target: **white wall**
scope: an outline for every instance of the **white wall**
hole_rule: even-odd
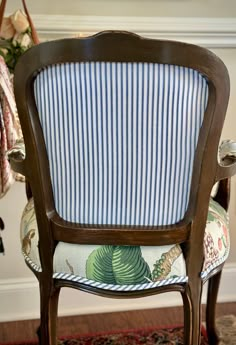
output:
[[[236,13],[236,5],[235,0],[163,0],[150,0],[146,1],[140,0],[71,0],[65,1],[59,0],[53,0],[49,1],[45,0],[38,1],[32,0],[26,0],[31,13],[48,14],[61,14],[66,15],[70,14],[79,15],[114,16],[150,16],[161,17],[165,16],[182,17],[234,17]],[[8,6],[9,10],[13,11],[20,6],[20,0],[10,0]]]
[[[28,4],[33,14],[33,18],[42,39],[63,36],[73,36],[79,32],[93,32],[112,27],[131,30],[150,37],[160,37],[177,39],[205,45],[211,49],[222,58],[228,68],[231,80],[231,96],[226,120],[222,136],[223,139],[229,138],[236,139],[236,119],[235,115],[236,103],[236,52],[236,8],[234,0],[223,1],[218,0],[198,1],[191,0],[181,1],[144,1],[138,0],[128,1],[122,0],[84,1],[70,0],[66,2],[50,1],[37,1],[29,0]],[[39,301],[37,283],[31,272],[26,266],[20,252],[19,231],[20,217],[26,200],[24,192],[24,185],[17,182],[0,202],[0,214],[6,225],[6,229],[3,233],[6,255],[0,257],[0,321],[38,317]],[[180,298],[175,294],[159,297],[149,297],[141,300],[119,301],[104,299],[79,292],[65,289],[62,295],[60,306],[61,314],[65,315],[72,314],[155,307],[181,304]],[[236,276],[236,232],[234,228],[236,221],[236,177],[232,184],[232,191],[230,211],[231,223],[231,253],[225,268],[219,297],[220,301],[236,301],[236,294],[234,283]],[[12,0],[8,7],[8,11],[12,11],[20,6],[20,1]],[[184,18],[183,15],[193,17],[197,16],[206,18]],[[106,15],[107,17],[92,16],[96,14]],[[123,18],[118,16],[123,14],[130,17]],[[78,305],[73,301],[78,299]],[[66,12],[67,16],[60,16]],[[39,15],[46,12],[48,15]],[[209,18],[207,17],[221,17],[222,18]],[[89,16],[77,16],[82,14]]]
[[[214,52],[223,60],[227,67],[229,72],[231,82],[231,86],[230,99],[227,114],[226,120],[224,126],[222,135],[222,139],[226,139],[230,138],[236,140],[236,101],[235,97],[236,91],[236,48],[232,49],[213,49]],[[231,251],[230,256],[228,261],[236,264],[236,231],[235,227],[236,221],[236,175],[232,180],[231,192],[230,213],[231,238]]]

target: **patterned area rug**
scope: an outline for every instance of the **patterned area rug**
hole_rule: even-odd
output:
[[[155,328],[150,329],[134,330],[130,330],[117,332],[101,333],[85,335],[80,335],[72,337],[68,337],[59,341],[58,345],[183,345],[183,327],[173,327],[175,328],[153,329]],[[34,342],[8,343],[3,345],[35,345],[38,343],[33,341]],[[207,345],[208,343],[206,339],[205,332],[203,328],[202,335],[201,345]]]
[[[123,331],[112,332],[73,336],[62,339],[58,342],[58,345],[183,345],[183,327],[173,327],[171,328],[165,328],[159,329],[155,328],[143,329],[138,329]],[[232,315],[228,315],[219,318],[216,322],[221,340],[220,345],[236,345],[236,316]],[[25,342],[5,343],[0,345],[38,345],[37,341],[27,341]],[[202,329],[201,345],[208,345],[205,329]]]
[[[236,316],[234,315],[226,315],[216,320],[216,324],[219,334],[221,341],[219,345],[236,345]]]
[[[155,330],[154,329],[144,330],[137,331],[137,330],[122,332],[110,334],[98,334],[93,337],[89,336],[76,339],[71,339],[63,340],[58,344],[63,345],[169,345],[183,345],[183,329],[179,327],[174,327],[176,328],[171,328]],[[201,345],[208,345],[205,335],[202,335]]]

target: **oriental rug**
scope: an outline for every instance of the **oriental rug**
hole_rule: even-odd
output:
[[[97,333],[84,335],[70,336],[63,338],[59,339],[58,345],[183,345],[183,328],[179,326],[177,327],[170,327],[159,329],[155,328],[143,329],[137,329],[104,333]],[[4,343],[4,345],[35,345],[39,343],[36,341],[25,341],[27,342],[11,343]],[[208,345],[208,344],[204,329],[203,328],[202,334],[201,345]]]
[[[61,338],[58,343],[58,345],[183,345],[183,326],[171,326],[173,327],[153,328],[146,328],[109,332],[88,334],[84,335],[83,334]],[[220,345],[236,345],[236,317],[233,315],[228,315],[219,318],[216,323],[221,340]],[[30,341],[25,341],[10,343],[0,343],[0,345],[36,345],[39,343],[35,340]],[[203,326],[202,330],[201,341],[201,345],[208,345],[208,343],[205,329]]]

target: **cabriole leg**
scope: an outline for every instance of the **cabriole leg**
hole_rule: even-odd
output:
[[[184,345],[200,345],[201,337],[201,303],[202,287],[202,283],[200,280],[197,284],[193,284],[191,289],[190,285],[187,286],[185,292],[182,293],[183,302],[184,306]]]
[[[206,307],[206,326],[208,338],[209,345],[215,345],[219,344],[219,338],[217,332],[215,323],[216,311],[216,306],[217,298],[219,287],[222,271],[221,269],[220,271],[210,278],[208,282],[207,304]]]
[[[57,319],[58,301],[59,297],[60,289],[53,289],[53,292],[51,292],[51,288],[49,284],[48,285],[40,284],[40,304],[41,310],[40,315],[40,326],[38,331],[39,343],[41,345],[46,345],[44,344],[53,345],[57,345]]]

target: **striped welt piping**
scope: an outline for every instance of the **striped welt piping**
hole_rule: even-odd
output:
[[[118,285],[108,284],[97,282],[81,277],[70,274],[69,275],[62,273],[57,273],[57,272],[53,274],[53,278],[56,279],[66,279],[66,280],[85,284],[94,287],[106,290],[119,291],[133,291],[144,290],[154,288],[161,286],[173,284],[185,283],[189,280],[187,276],[183,276],[172,278],[167,279],[159,281],[142,284],[128,285]]]
[[[31,266],[34,271],[38,272],[42,272],[42,268],[33,262],[29,256],[27,255],[22,251],[22,253],[26,262]]]

